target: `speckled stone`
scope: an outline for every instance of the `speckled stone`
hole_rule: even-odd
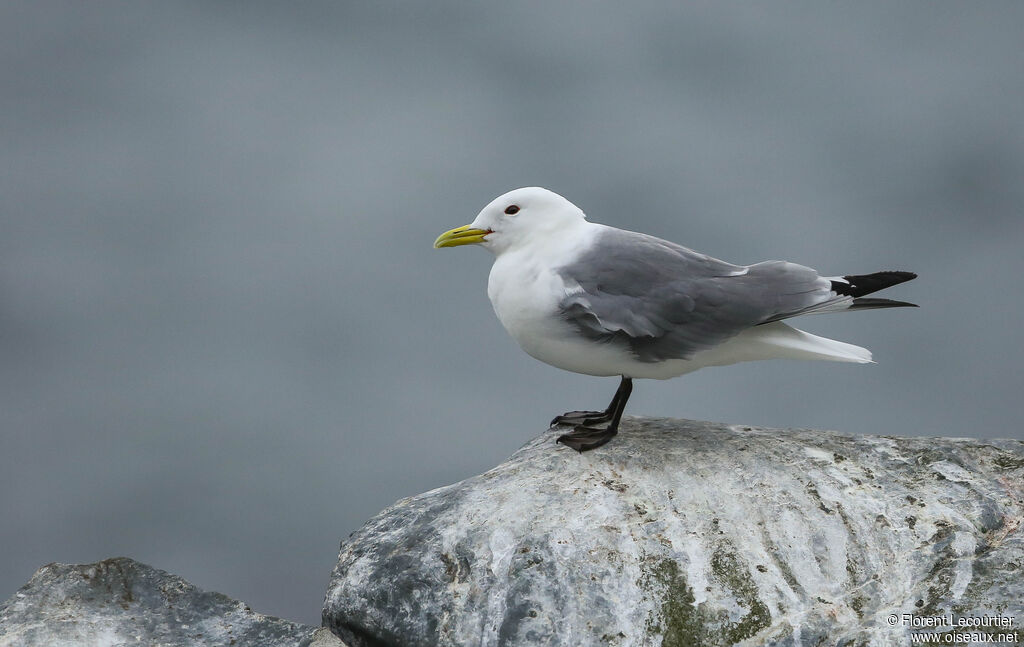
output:
[[[255,613],[244,604],[219,593],[206,592],[173,575],[126,558],[115,558],[93,564],[81,565],[50,564],[40,569],[27,584],[0,606],[0,647],[114,647],[129,646],[164,647],[344,647],[343,643],[327,631]]]
[[[381,645],[428,646],[563,645],[567,646],[909,644],[909,626],[887,621],[892,614],[1010,617],[1020,630],[1024,616],[1024,443],[1009,441],[844,435],[827,431],[766,429],[679,420],[628,418],[613,442],[583,455],[555,443],[559,430],[547,431],[491,471],[456,484],[396,502],[344,542],[325,598],[324,624],[355,647]]]

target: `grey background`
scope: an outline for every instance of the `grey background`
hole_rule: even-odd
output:
[[[484,293],[490,256],[480,249],[432,250],[435,235],[471,220],[496,194],[539,183],[576,201],[594,221],[653,233],[737,263],[781,257],[839,274],[910,268],[922,277],[886,294],[922,303],[923,308],[804,319],[802,328],[873,349],[877,366],[773,362],[706,370],[676,381],[638,383],[629,412],[765,425],[822,427],[860,433],[1020,437],[1024,171],[1024,3],[577,3],[442,3],[4,3],[0,12],[0,423],[0,599],[11,594],[42,564],[128,555],[246,601],[259,611],[315,624],[339,540],[393,500],[480,473],[503,459],[564,409],[604,406],[617,382],[560,372],[522,354],[497,323]]]

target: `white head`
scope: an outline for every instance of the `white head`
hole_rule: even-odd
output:
[[[435,248],[474,244],[479,244],[497,254],[535,240],[541,240],[585,221],[585,216],[580,209],[558,194],[540,187],[526,187],[511,191],[496,198],[483,209],[471,224],[445,232],[434,243]]]

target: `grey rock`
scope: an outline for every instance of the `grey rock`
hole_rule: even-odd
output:
[[[847,435],[825,431],[765,429],[676,420],[631,418],[611,444],[581,455],[553,442],[560,430],[547,431],[493,470],[461,482],[397,502],[344,541],[325,599],[324,624],[353,646],[520,645],[908,645],[913,618],[974,617],[1014,626],[983,631],[1024,633],[1024,446],[1021,442]]]
[[[115,558],[93,564],[81,565],[50,564],[37,571],[30,581],[0,606],[0,647],[166,646],[311,647],[344,647],[343,643],[327,631],[255,613],[244,604],[219,593],[205,592],[178,577],[127,558]]]

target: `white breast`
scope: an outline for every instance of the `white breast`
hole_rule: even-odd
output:
[[[565,295],[565,284],[552,267],[539,263],[526,252],[515,251],[506,253],[496,259],[489,276],[488,294],[497,317],[512,337],[530,354],[544,338],[565,336],[568,332],[561,329],[558,314],[558,304]]]
[[[488,294],[498,318],[509,333],[527,353],[539,360],[565,370],[591,375],[604,376],[627,374],[638,363],[632,356],[618,348],[585,340],[561,315],[559,305],[566,296],[579,289],[577,285],[567,284],[557,271],[561,264],[550,260],[563,258],[589,246],[600,227],[583,222],[577,230],[552,239],[549,244],[509,250],[497,257],[489,275]]]

